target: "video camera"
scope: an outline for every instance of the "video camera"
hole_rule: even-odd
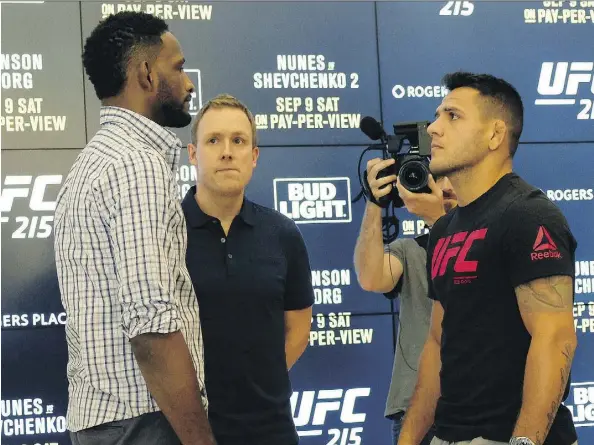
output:
[[[395,174],[403,187],[414,193],[432,193],[428,185],[430,172],[429,168],[431,149],[431,141],[427,129],[429,121],[407,122],[393,124],[394,135],[387,135],[381,124],[372,117],[367,116],[361,120],[360,127],[361,131],[373,140],[381,140],[381,143],[370,145],[364,152],[371,150],[381,150],[384,160],[391,157],[395,159],[395,163],[379,172],[377,176],[379,178]],[[376,200],[371,191],[367,178],[367,170],[365,170],[364,177],[363,192],[368,199],[383,208],[387,208],[391,204],[397,208],[403,207],[404,204],[398,193],[397,189],[394,185],[390,193]],[[409,141],[409,150],[405,153],[401,153],[405,141]]]

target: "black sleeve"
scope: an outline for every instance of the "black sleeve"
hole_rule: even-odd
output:
[[[435,240],[438,236],[439,226],[437,221],[430,232],[426,248],[427,255],[426,262],[426,268],[428,284],[428,297],[432,300],[439,301],[439,297],[436,294],[434,289],[431,271],[432,258],[435,245]]]
[[[291,221],[286,234],[287,270],[287,277],[285,287],[284,311],[304,309],[313,305],[314,301],[314,296],[311,269],[308,253],[304,240],[300,231],[295,223]]]
[[[431,300],[440,301],[438,296],[436,295],[433,284],[433,281],[431,277],[431,255],[428,250],[427,255],[427,269],[428,291],[428,296]]]
[[[556,275],[569,275],[573,277],[575,265],[574,254],[577,244],[572,234],[565,218],[559,209],[547,199],[539,196],[520,201],[512,205],[505,215],[505,223],[506,231],[503,237],[503,262],[513,287],[529,282],[536,279]]]

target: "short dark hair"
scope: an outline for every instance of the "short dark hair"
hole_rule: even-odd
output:
[[[519,141],[523,128],[523,117],[524,109],[521,97],[517,91],[511,84],[504,80],[488,74],[479,74],[460,71],[444,75],[442,83],[450,92],[457,88],[468,87],[477,90],[481,96],[487,98],[490,103],[492,110],[497,114],[505,121],[510,133],[510,148],[511,156],[513,157],[517,149]]]
[[[130,59],[135,55],[148,50],[160,49],[162,42],[161,35],[168,31],[168,26],[165,21],[147,13],[126,11],[111,15],[99,23],[86,40],[82,57],[84,67],[97,95],[100,100],[118,95],[122,90],[126,81],[126,72]],[[156,57],[156,50],[152,56]]]

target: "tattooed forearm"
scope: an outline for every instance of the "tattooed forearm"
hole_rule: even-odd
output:
[[[526,370],[522,407],[513,433],[514,437],[528,437],[537,445],[543,445],[554,422],[567,385],[575,347],[571,342],[567,342],[561,347],[556,347],[544,343],[532,345]],[[551,391],[543,391],[543,388],[551,388]]]
[[[531,337],[531,341],[526,366],[522,399],[522,405],[513,435],[517,437],[528,437],[538,445],[542,445],[546,439],[557,415],[565,391],[568,384],[571,366],[577,342],[573,319],[573,279],[569,276],[556,276],[536,280],[516,288],[518,306],[525,326]]]
[[[534,280],[526,284],[521,285],[516,288],[516,293],[521,309],[527,312],[563,312],[573,307],[573,281],[571,277],[567,276],[553,276],[545,278]]]
[[[560,369],[560,387],[556,398],[551,402],[551,409],[547,416],[549,421],[546,430],[547,434],[553,423],[567,385],[569,379],[569,375],[574,354],[574,349],[570,343],[566,343],[563,348],[562,353],[565,361]]]
[[[565,360],[564,365],[560,370],[560,387],[556,398],[551,403],[551,408],[547,415],[548,422],[544,431],[539,431],[536,436],[537,440],[534,444],[538,445],[542,445],[544,442],[549,432],[556,417],[556,415],[568,382],[571,365],[573,358],[573,350],[570,344],[566,344],[562,352]]]

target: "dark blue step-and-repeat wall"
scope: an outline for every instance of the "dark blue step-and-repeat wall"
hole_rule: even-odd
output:
[[[1,127],[2,161],[0,210],[2,235],[1,316],[1,442],[8,445],[69,444],[65,429],[67,391],[65,321],[55,272],[52,229],[56,195],[73,160],[98,128],[99,103],[83,71],[80,57],[84,39],[99,20],[121,9],[143,10],[166,19],[184,47],[187,68],[197,88],[192,104],[193,114],[208,99],[224,91],[243,99],[256,116],[262,155],[248,194],[254,201],[282,211],[298,222],[310,252],[316,298],[309,348],[292,370],[294,417],[303,445],[389,445],[391,424],[382,416],[392,368],[398,307],[382,295],[363,291],[357,283],[352,257],[364,207],[363,201],[350,202],[360,192],[357,164],[369,141],[358,129],[360,118],[368,114],[383,121],[388,131],[399,121],[430,120],[445,91],[438,84],[443,73],[459,69],[486,72],[506,78],[519,88],[526,107],[525,129],[515,162],[517,172],[542,189],[564,211],[578,240],[574,317],[580,345],[574,363],[571,395],[566,402],[573,413],[581,444],[594,444],[594,246],[591,227],[594,220],[594,1],[248,2],[141,2],[50,1],[1,4]],[[425,230],[417,218],[399,209],[401,236],[412,237]],[[194,183],[195,175],[185,156],[178,173],[180,196]],[[302,185],[321,184],[326,193],[313,203],[296,193]],[[176,132],[187,142],[190,134],[188,128]]]

